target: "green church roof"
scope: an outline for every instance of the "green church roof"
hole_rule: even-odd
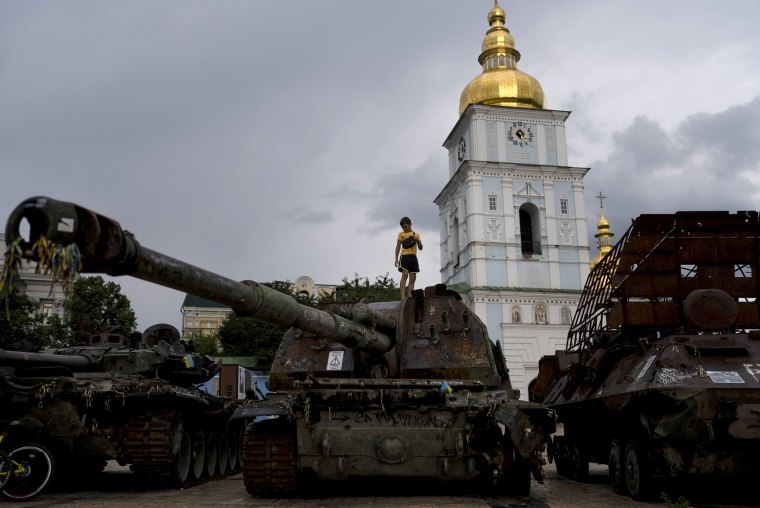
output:
[[[183,303],[181,307],[192,307],[221,308],[225,308],[229,309],[231,307],[198,296],[187,293]]]

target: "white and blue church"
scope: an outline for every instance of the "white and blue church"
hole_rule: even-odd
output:
[[[589,271],[588,228],[584,203],[584,177],[590,168],[568,166],[565,124],[571,112],[546,109],[543,90],[537,80],[516,68],[521,55],[515,47],[514,39],[505,25],[505,12],[496,2],[488,14],[489,25],[478,60],[484,70],[462,90],[459,109],[460,117],[443,145],[448,150],[449,180],[434,202],[438,205],[440,229],[441,281],[461,293],[464,300],[487,325],[491,340],[501,341],[513,384],[526,400],[529,382],[537,375],[539,358],[565,346],[566,335]]]

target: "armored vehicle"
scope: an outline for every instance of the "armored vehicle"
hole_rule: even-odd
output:
[[[49,348],[39,352],[0,351],[0,428],[8,433],[6,445],[29,442],[45,446],[52,451],[55,475],[60,479],[82,481],[87,474],[101,471],[109,460],[115,460],[150,480],[166,485],[183,485],[224,474],[240,467],[239,454],[243,428],[227,425],[238,402],[209,395],[195,387],[217,374],[220,366],[210,358],[194,353],[191,346],[180,341],[177,329],[167,324],[158,324],[128,338],[109,329],[90,334],[76,334],[76,345],[63,348]]]
[[[588,473],[589,462],[608,464],[611,483],[616,492],[638,498],[657,493],[656,486],[666,487],[706,477],[739,480],[744,476],[755,479],[760,471],[760,336],[759,228],[757,212],[681,212],[673,214],[639,216],[611,251],[591,270],[568,334],[566,349],[541,359],[539,373],[531,388],[531,400],[541,401],[557,411],[565,435],[556,435],[550,450],[560,474],[582,481]]]
[[[323,305],[320,309],[300,304],[292,297],[251,281],[237,282],[144,248],[116,222],[76,205],[36,196],[20,204],[10,217],[6,232],[9,242],[19,237],[19,223],[27,220],[31,232],[22,249],[28,252],[30,243],[42,236],[60,245],[77,244],[85,271],[132,276],[203,297],[229,306],[239,315],[289,327],[271,368],[268,394],[239,408],[233,420],[248,422],[244,439],[243,468],[246,488],[252,495],[284,497],[296,494],[305,479],[340,479],[356,477],[424,477],[481,482],[489,488],[525,494],[530,490],[531,476],[543,481],[542,452],[555,429],[555,415],[543,405],[520,400],[511,387],[501,348],[489,339],[485,326],[463,303],[459,295],[442,285],[426,288],[401,301]]]
[[[195,386],[216,375],[220,367],[209,358],[192,352],[188,345],[180,341],[178,331],[170,324],[153,325],[144,333],[128,338],[111,330],[88,335],[85,342],[66,348],[49,348],[40,352],[0,351],[0,426],[8,431],[9,444],[31,442],[51,449],[57,478],[81,481],[85,475],[101,471],[109,460],[116,460],[152,482],[167,486],[188,485],[238,469],[243,427],[228,424],[238,402],[209,395]]]

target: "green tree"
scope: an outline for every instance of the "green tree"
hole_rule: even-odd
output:
[[[239,356],[256,357],[258,366],[268,369],[272,362],[285,332],[286,328],[259,321],[251,318],[240,317],[234,314],[230,314],[220,327],[219,334],[222,343],[225,356]]]
[[[324,295],[319,298],[320,303],[341,302],[357,302],[363,299],[370,301],[384,301],[395,300],[399,298],[399,287],[386,271],[386,275],[376,276],[375,280],[372,284],[367,277],[362,277],[355,273],[352,279],[344,277],[341,284],[336,289],[335,293],[331,295]]]
[[[115,331],[126,336],[136,330],[136,318],[129,299],[121,293],[121,287],[113,282],[107,282],[100,276],[82,276],[70,285],[70,293],[65,303],[68,325],[72,330],[94,331],[107,327],[114,327]]]
[[[257,358],[257,363],[263,367],[269,368],[273,360],[283,336],[288,328],[249,318],[240,317],[232,313],[227,318],[220,327],[219,334],[225,356],[248,356]],[[291,282],[276,281],[269,283],[263,283],[263,285],[295,298]],[[313,298],[297,298],[299,302],[309,305],[313,304]]]
[[[222,355],[220,336],[218,331],[214,331],[210,333],[199,330],[192,330],[187,332],[183,338],[186,341],[192,341],[196,352],[203,355],[214,356],[218,356]]]
[[[25,295],[20,293],[16,287],[8,294],[0,297],[0,348],[5,349],[33,351],[39,349],[45,345],[37,333],[39,320],[35,315],[37,308],[36,304]]]
[[[15,289],[7,296],[0,296],[0,348],[14,350],[35,351],[48,347],[61,347],[69,344],[72,334],[65,320],[56,314],[45,317],[39,312],[38,305],[26,295]],[[6,311],[6,301],[8,306]]]
[[[56,314],[45,317],[38,313],[35,317],[37,324],[36,333],[45,347],[63,347],[71,344],[72,335],[72,331],[65,319]]]
[[[242,318],[231,313],[220,327],[219,334],[225,356],[250,356],[257,357],[260,365],[271,365],[282,338],[287,328],[249,318]],[[262,284],[298,299],[299,303],[315,307],[319,303],[355,302],[364,299],[371,301],[397,300],[399,288],[387,272],[384,276],[377,276],[372,284],[367,277],[361,277],[356,273],[352,279],[344,278],[342,284],[337,287],[335,294],[321,295],[317,298],[294,294],[291,282],[275,282]]]

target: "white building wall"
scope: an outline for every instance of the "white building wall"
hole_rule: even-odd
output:
[[[447,284],[466,282],[470,289],[463,296],[473,310],[487,325],[491,338],[502,342],[513,386],[521,391],[522,398],[527,398],[528,383],[536,376],[540,357],[564,348],[571,316],[575,312],[582,287],[588,274],[589,249],[585,214],[583,178],[589,169],[568,167],[564,124],[569,112],[476,105],[468,107],[443,145],[449,150],[449,181],[436,199],[441,222],[441,280]],[[520,207],[527,203],[535,204],[540,216],[534,238],[540,240],[542,252],[524,256],[521,242]],[[488,210],[488,196],[484,189],[484,178],[498,181],[498,209],[495,214]],[[533,134],[532,142],[520,145],[510,140],[510,134],[518,126],[524,126]],[[492,239],[488,229],[491,218],[496,218],[502,235]],[[564,216],[559,209],[560,196],[567,198],[570,212]],[[460,224],[458,251],[452,228],[457,216]],[[514,308],[519,310],[520,322],[511,322]],[[536,310],[540,306],[544,309],[543,318],[537,321]],[[460,150],[463,139],[467,149]],[[501,310],[493,310],[495,301]]]

